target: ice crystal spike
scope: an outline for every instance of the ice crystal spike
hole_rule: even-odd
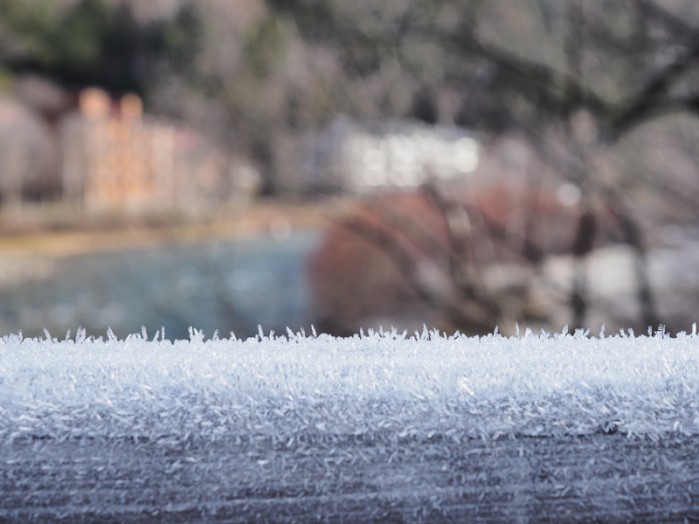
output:
[[[165,343],[163,335],[150,342],[140,335],[118,340],[110,329],[105,340],[90,338],[79,330],[74,340],[23,339],[16,335],[0,340],[0,439],[50,436],[59,440],[78,437],[185,438],[194,435],[211,440],[232,435],[263,441],[283,442],[318,433],[321,426],[324,442],[351,434],[392,439],[407,434],[420,437],[448,435],[448,439],[493,438],[509,435],[581,435],[609,431],[640,438],[659,439],[668,434],[699,435],[699,341],[696,333],[679,337],[633,337],[632,333],[596,338],[584,333],[528,336],[447,337],[425,330],[410,337],[391,331],[364,333],[361,338],[337,338],[288,333],[240,340],[234,338],[205,340],[202,332],[192,328],[189,339]]]

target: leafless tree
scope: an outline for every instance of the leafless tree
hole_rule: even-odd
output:
[[[341,18],[339,46],[351,45],[350,55],[366,61],[367,53],[382,64],[399,63],[417,84],[424,70],[441,69],[440,84],[435,91],[460,93],[461,103],[445,107],[433,99],[438,120],[476,127],[492,127],[495,132],[514,129],[523,134],[542,160],[565,180],[579,186],[582,198],[575,223],[569,229],[567,251],[578,260],[569,299],[573,313],[572,326],[583,326],[588,308],[584,260],[596,246],[600,230],[614,228],[617,240],[630,246],[635,258],[636,290],[641,325],[657,326],[660,320],[648,276],[646,233],[642,216],[646,208],[629,196],[627,189],[641,183],[639,174],[609,169],[608,159],[627,138],[649,123],[677,113],[693,115],[699,111],[699,91],[695,88],[699,67],[699,5],[692,1],[636,0],[624,3],[533,0],[521,3],[450,0],[423,2],[406,0],[383,3],[381,7],[365,2],[355,2]],[[479,224],[468,204],[451,202],[436,186],[428,186],[425,193],[443,215],[450,262],[444,272],[450,292],[427,290],[420,284],[417,271],[405,262],[408,253],[383,230],[387,224],[358,223],[356,217],[344,226],[385,251],[428,302],[438,299],[453,312],[466,303],[478,305],[478,311],[461,312],[459,325],[485,318],[492,323],[502,317],[505,303],[480,283],[468,252],[481,248],[473,232],[485,228],[491,236],[498,234],[491,225]],[[667,186],[688,197],[687,192],[659,172],[643,180],[657,194]],[[535,245],[536,258],[551,255]],[[539,263],[523,254],[522,261]],[[688,202],[696,202],[696,188]]]

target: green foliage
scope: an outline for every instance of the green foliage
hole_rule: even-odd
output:
[[[0,93],[9,91],[12,84],[12,77],[6,69],[0,67]]]
[[[175,15],[172,19],[159,22],[147,29],[149,41],[150,52],[160,58],[173,71],[182,76],[195,76],[197,58],[202,50],[206,30],[200,13],[193,4],[185,4]]]
[[[249,69],[256,77],[263,78],[267,78],[276,65],[281,61],[285,52],[287,43],[281,21],[275,16],[269,16],[263,20],[260,24],[248,31],[244,44],[244,50],[243,54],[246,64]]]
[[[94,64],[101,53],[101,35],[108,29],[109,13],[101,0],[86,0],[78,4],[73,11],[66,16],[62,15],[52,2],[44,0],[8,0],[0,5],[0,16],[11,33],[19,49],[18,56],[10,57],[9,61],[26,67],[33,66],[38,69],[53,71],[62,69],[79,70]]]
[[[135,90],[141,92],[147,89],[154,68],[161,62],[176,67],[184,67],[192,63],[201,32],[199,20],[194,7],[185,7],[170,20],[154,22],[145,26],[139,25],[128,8],[122,5],[113,6],[102,0],[82,0],[69,10],[59,10],[52,0],[3,0],[0,4],[0,24],[11,44],[12,51],[0,53],[0,57],[9,69],[16,71],[34,71],[56,78],[67,84],[98,84],[117,91]]]
[[[303,34],[305,38],[323,41],[332,41],[338,37],[337,29],[344,23],[339,0],[267,0],[267,4],[272,12],[287,18],[292,18]]]

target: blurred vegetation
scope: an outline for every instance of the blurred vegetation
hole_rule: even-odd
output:
[[[662,230],[649,225],[680,223],[695,230],[699,212],[699,163],[693,153],[699,145],[699,129],[693,117],[699,112],[699,4],[694,0],[364,0],[3,0],[0,4],[0,89],[29,73],[48,79],[65,91],[96,84],[115,94],[133,90],[143,96],[148,111],[174,117],[202,130],[227,151],[246,157],[260,167],[269,194],[281,187],[276,164],[285,161],[280,153],[295,138],[320,130],[335,115],[345,114],[364,120],[398,117],[469,128],[485,139],[514,134],[537,154],[537,163],[523,170],[528,185],[537,186],[548,172],[581,190],[580,216],[590,218],[599,206],[612,214],[637,260],[638,299],[644,324],[654,323],[656,316],[645,273],[646,234]],[[453,289],[472,298],[476,287],[468,260],[446,277]],[[586,256],[596,224],[581,219],[569,242],[578,257]],[[580,304],[572,324],[580,324],[586,310],[583,284],[571,291],[571,302]]]
[[[4,51],[0,52],[5,68],[16,74],[31,72],[45,75],[66,86],[99,85],[116,92],[136,91],[146,95],[153,84],[153,76],[169,71],[180,71],[187,74],[187,65],[194,60],[199,50],[197,43],[203,30],[195,7],[185,6],[169,19],[139,24],[126,4],[110,4],[103,0],[83,0],[71,6],[64,6],[59,2],[40,0],[9,0],[0,4],[0,23]]]
[[[179,117],[205,130],[226,147],[253,157],[264,169],[270,191],[274,186],[274,160],[277,143],[292,134],[317,129],[338,112],[364,118],[408,117],[497,133],[515,129],[528,133],[537,147],[549,149],[547,133],[569,129],[578,110],[587,110],[605,141],[612,144],[644,120],[672,111],[695,111],[696,96],[666,96],[688,92],[696,78],[698,4],[690,0],[564,1],[403,0],[342,2],[335,0],[156,0],[142,3],[131,0],[6,0],[0,3],[0,76],[6,78],[34,72],[68,88],[94,84],[116,93],[135,91],[143,96],[149,110]]]

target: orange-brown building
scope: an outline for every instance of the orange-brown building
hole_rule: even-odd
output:
[[[210,211],[231,198],[235,189],[234,174],[227,156],[211,146],[197,133],[168,121],[143,114],[142,101],[135,95],[126,95],[116,101],[102,90],[91,88],[81,92],[77,112],[65,118],[62,127],[62,150],[63,194],[65,200],[90,212],[107,212],[148,213],[174,210],[187,213]]]

